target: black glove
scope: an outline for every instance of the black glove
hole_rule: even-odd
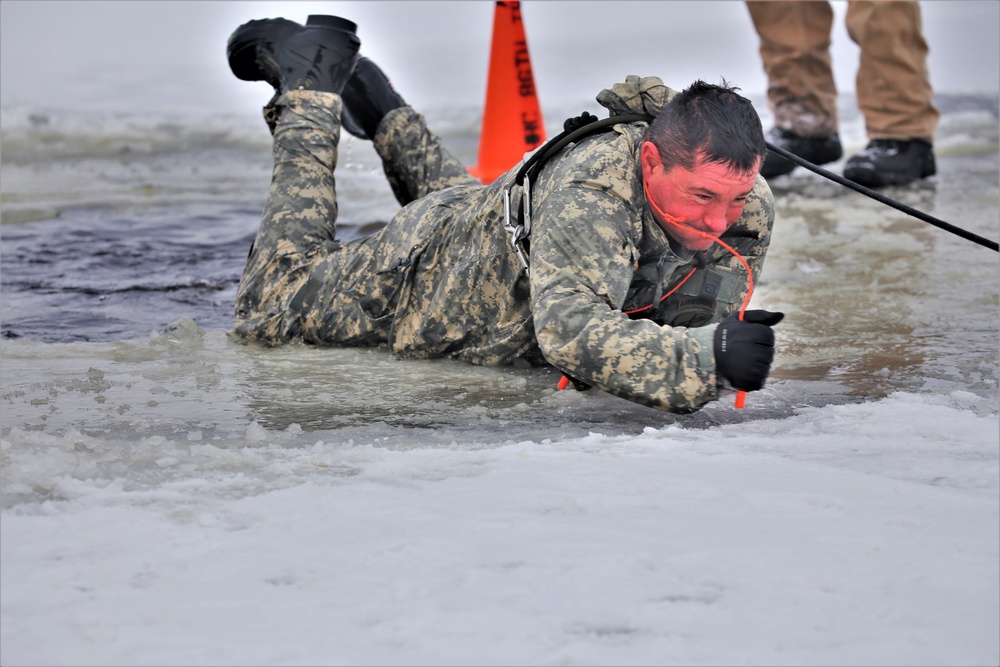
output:
[[[573,131],[598,120],[598,117],[585,111],[579,116],[567,119],[564,122],[564,131]]]
[[[774,313],[763,310],[747,310],[742,321],[734,313],[721,322],[716,330],[714,344],[717,373],[725,378],[736,389],[747,391],[755,391],[762,388],[768,375],[774,356],[774,334],[771,328],[783,319],[784,314],[779,312]]]

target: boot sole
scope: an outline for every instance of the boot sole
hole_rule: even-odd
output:
[[[230,37],[227,47],[228,59],[231,70],[237,78],[247,81],[266,81],[276,86],[276,82],[271,81],[261,68],[257,60],[257,49],[259,44],[267,42],[278,43],[286,39],[290,35],[302,29],[300,25],[286,18],[254,20],[240,26]]]

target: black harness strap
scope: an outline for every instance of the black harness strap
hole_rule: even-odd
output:
[[[514,182],[520,187],[527,175],[532,183],[548,160],[568,145],[582,138],[607,129],[620,123],[647,122],[651,121],[653,117],[643,114],[623,114],[614,116],[601,120],[596,120],[582,126],[565,130],[548,141],[527,160],[518,171]]]
[[[643,114],[625,114],[612,116],[606,119],[587,122],[590,118],[596,118],[585,112],[581,117],[566,121],[567,126],[573,125],[551,139],[531,155],[516,173],[514,184],[522,189],[521,205],[517,207],[516,221],[512,220],[512,206],[509,188],[504,191],[504,227],[511,237],[511,244],[525,271],[529,270],[527,243],[531,232],[531,187],[544,165],[554,156],[568,145],[585,137],[608,129],[620,123],[647,122],[651,121],[653,117]],[[580,121],[585,122],[582,126],[577,125]]]

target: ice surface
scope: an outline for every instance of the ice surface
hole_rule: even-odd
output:
[[[781,396],[817,388],[788,379],[755,394],[737,423],[728,403],[688,417],[671,417],[598,393],[556,392],[548,372],[480,369],[472,375],[463,364],[394,361],[382,351],[246,348],[184,322],[165,334],[115,344],[3,342],[2,535],[3,621],[0,639],[5,664],[985,664],[998,655],[998,423],[995,398],[952,388],[892,394],[883,399],[812,406]]]
[[[773,182],[778,223],[753,306],[783,310],[773,377],[737,411],[730,395],[691,416],[671,416],[595,392],[556,391],[553,370],[476,368],[449,361],[398,361],[382,350],[244,347],[228,340],[235,288],[270,179],[269,137],[258,112],[270,92],[230,77],[221,48],[233,26],[272,12],[328,12],[329,5],[245,3],[3,3],[2,250],[0,373],[0,663],[14,665],[600,664],[767,665],[996,665],[1000,660],[1000,357],[1000,265],[995,254],[801,170]],[[888,195],[995,241],[1000,235],[1000,146],[996,90],[996,3],[925,4],[934,76],[942,118],[935,139],[939,175]],[[614,54],[545,36],[544,23],[527,19],[538,74],[550,133],[584,109],[600,113],[592,95],[626,74],[658,74],[677,87],[695,76],[741,84],[769,124],[755,49],[742,3],[636,3],[670,19],[649,22],[656,40],[623,21],[636,43]],[[434,101],[427,118],[462,159],[475,160],[485,55],[454,58],[450,40],[470,39],[464,32],[442,38],[368,2],[357,4],[366,52],[391,70],[411,99]],[[396,207],[371,146],[344,136],[337,174],[345,241],[392,215]],[[865,146],[865,130],[848,86],[841,86],[841,132],[847,156]],[[621,12],[619,3],[582,3],[569,15],[560,3],[539,3],[530,11],[562,13],[551,29],[593,25],[586,12]],[[394,51],[378,34],[437,41],[436,51]],[[682,16],[691,10],[719,18],[692,43]],[[438,3],[437,10],[468,16],[470,3]],[[971,9],[984,19],[947,34]],[[985,94],[959,95],[971,75]],[[992,41],[971,38],[993,25]]]

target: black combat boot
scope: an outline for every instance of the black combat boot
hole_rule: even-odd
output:
[[[342,127],[355,136],[369,140],[373,138],[381,121],[387,113],[406,104],[402,97],[397,93],[382,70],[371,60],[362,56],[358,60],[353,74],[348,80],[342,91],[344,106],[342,114]]]
[[[931,143],[921,140],[874,139],[870,141],[865,149],[848,160],[844,170],[844,177],[866,187],[875,188],[893,185],[901,185],[936,174],[936,163]]]
[[[815,137],[807,137],[799,135],[779,127],[773,127],[767,133],[766,140],[770,143],[810,162],[817,165],[821,165],[840,159],[843,154],[841,142],[837,133],[825,136]],[[785,159],[769,151],[759,172],[766,180],[789,173],[796,167],[795,163]]]
[[[360,40],[356,34],[356,24],[340,17],[319,15],[311,15],[304,26],[282,18],[254,20],[239,27],[229,38],[227,52],[230,68],[239,79],[250,81],[267,81],[278,93],[300,89],[340,93],[353,71],[358,58]]]

